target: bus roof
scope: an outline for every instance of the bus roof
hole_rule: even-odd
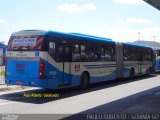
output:
[[[37,30],[21,30],[23,31],[16,32],[11,35],[12,36],[28,36],[43,35],[58,36],[67,37],[74,38],[83,39],[81,40],[85,39],[90,41],[94,40],[93,41],[95,40],[96,41],[100,40],[98,41],[103,42],[115,43],[116,42],[112,40],[112,39],[100,37],[89,35],[78,33],[64,33],[55,31],[51,31]]]
[[[134,43],[126,42],[127,43],[122,43],[123,45],[136,47],[143,48],[152,48],[148,46],[143,44],[138,43]]]
[[[85,37],[97,39],[105,40],[110,41],[114,41],[112,39],[100,37],[90,35],[78,33],[69,33],[72,35],[80,36],[81,37]]]
[[[45,35],[47,31],[41,30],[24,30],[16,32],[15,32],[10,36],[27,36],[40,35]]]

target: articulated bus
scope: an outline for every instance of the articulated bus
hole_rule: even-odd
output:
[[[155,72],[160,72],[160,47],[158,50],[154,50],[155,56]]]
[[[136,76],[149,75],[153,66],[153,51],[151,47],[136,44],[128,43],[118,43],[110,39],[99,37],[81,34],[75,33],[63,33],[51,31],[29,30],[26,30],[13,33],[10,38],[7,49],[6,68],[6,77],[5,75],[6,84],[13,85],[40,87],[50,89],[58,89],[66,87],[70,87],[79,86],[83,89],[87,88],[90,84],[95,83],[123,78],[128,78],[128,77],[132,79]]]

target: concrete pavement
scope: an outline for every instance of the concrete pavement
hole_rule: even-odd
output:
[[[93,113],[91,112],[100,113],[106,112],[109,113],[126,113],[139,112],[137,113],[144,112],[150,112],[148,113],[156,112],[160,111],[160,92],[159,94],[160,88],[160,76],[154,76],[156,77],[146,78],[142,78],[131,81],[117,82],[96,87],[92,87],[87,90],[83,91],[75,89],[71,89],[63,91],[46,91],[42,89],[24,91],[22,92],[18,92],[0,95],[0,113],[5,113],[36,114],[67,114],[71,115],[79,113]],[[24,92],[25,93],[51,93],[53,94],[58,92],[59,94],[59,98],[27,98],[23,97]],[[73,117],[75,116],[70,116]]]

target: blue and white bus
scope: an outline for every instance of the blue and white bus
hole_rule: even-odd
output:
[[[5,54],[6,56],[6,52],[7,46],[5,44],[1,43],[0,44],[0,66],[4,66],[5,64],[5,56],[6,58]]]
[[[6,78],[6,84],[15,85],[27,86],[40,87],[50,89],[58,89],[66,87],[80,86],[82,89],[87,88],[90,84],[105,81],[114,80],[118,78],[128,78],[126,77],[134,78],[135,76],[144,75],[144,74],[149,75],[153,64],[153,51],[150,47],[129,43],[117,43],[110,39],[75,33],[63,33],[51,31],[29,30],[25,30],[23,31],[16,32],[11,35],[8,45],[7,50]]]
[[[155,72],[160,72],[160,47],[158,50],[154,50],[155,56]]]

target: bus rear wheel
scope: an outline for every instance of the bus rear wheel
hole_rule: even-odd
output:
[[[86,72],[82,74],[81,79],[80,88],[83,89],[87,89],[89,85],[89,76]]]

